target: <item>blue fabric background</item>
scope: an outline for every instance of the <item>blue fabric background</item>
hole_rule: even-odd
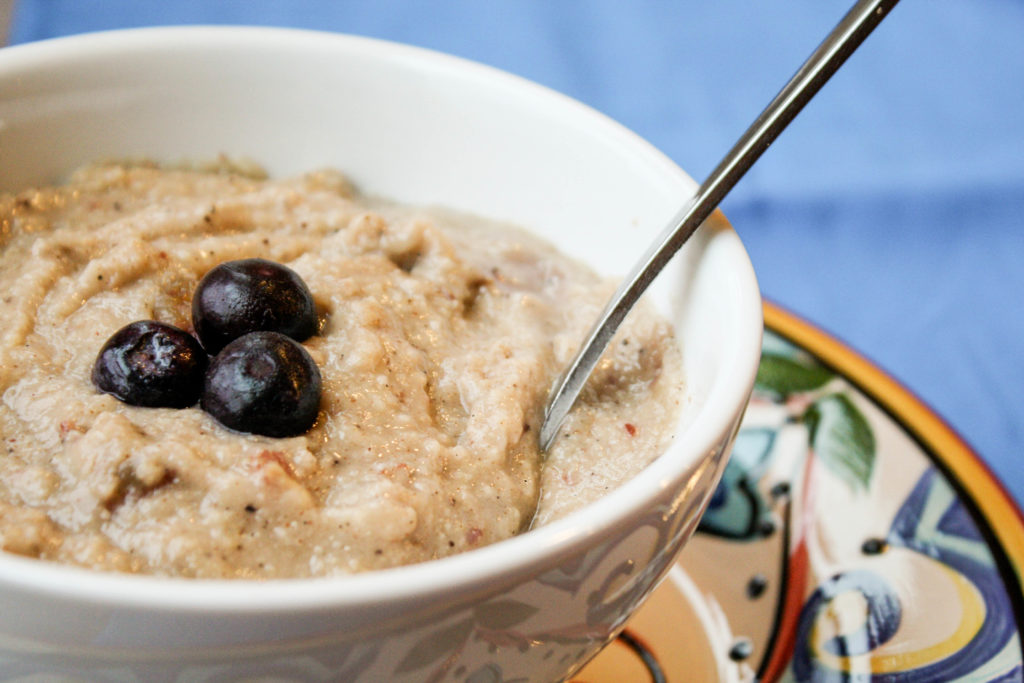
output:
[[[1019,504],[1024,500],[1024,342],[1024,233],[1024,4],[1016,0],[905,0],[773,146],[722,205],[750,250],[765,296],[836,335],[904,383],[960,432],[1007,485]],[[291,26],[360,34],[419,45],[481,61],[530,78],[588,103],[643,135],[700,180],[853,2],[830,0],[718,0],[712,3],[659,0],[452,0],[435,2],[379,0],[16,0],[10,41],[22,42],[87,31],[158,24],[231,23]]]

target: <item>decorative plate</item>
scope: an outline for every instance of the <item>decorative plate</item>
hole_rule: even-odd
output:
[[[619,638],[573,679],[580,683],[667,681],[910,683],[1024,681],[1021,632],[1024,628],[1024,516],[977,456],[934,414],[887,375],[832,338],[774,306],[765,305],[766,334],[756,388],[726,470],[696,536],[689,542],[676,569]]]

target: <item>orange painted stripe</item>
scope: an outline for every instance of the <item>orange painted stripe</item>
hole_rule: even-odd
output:
[[[796,640],[800,614],[806,599],[808,580],[810,574],[809,557],[806,539],[815,522],[814,511],[815,492],[814,467],[815,459],[813,450],[809,450],[805,456],[799,515],[800,527],[793,530],[792,548],[789,552],[785,591],[774,643],[761,677],[761,683],[774,683],[782,677],[792,659],[797,644]],[[791,520],[795,514],[791,508],[790,512]]]

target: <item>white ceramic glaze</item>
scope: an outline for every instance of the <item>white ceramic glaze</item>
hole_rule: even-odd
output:
[[[761,311],[756,281],[741,242],[723,219],[716,215],[658,281],[651,296],[674,321],[684,346],[688,401],[672,449],[627,485],[573,516],[506,542],[445,560],[342,579],[265,582],[201,582],[94,573],[0,555],[0,672],[7,676],[81,676],[90,680],[233,680],[250,676],[289,680],[559,680],[569,676],[612,637],[668,570],[715,485],[750,391],[760,351]],[[143,156],[165,161],[208,158],[219,153],[256,160],[277,176],[329,165],[341,168],[365,191],[416,203],[437,203],[522,223],[608,274],[623,273],[696,185],[680,169],[632,133],[572,100],[493,69],[423,50],[353,37],[274,29],[204,28],[142,29],[61,39],[0,50],[0,189],[54,181],[78,164],[101,158]]]

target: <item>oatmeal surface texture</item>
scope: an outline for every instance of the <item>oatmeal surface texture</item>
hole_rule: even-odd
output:
[[[0,320],[0,436],[0,542],[5,551],[99,569],[189,577],[264,578],[336,575],[424,561],[502,540],[592,501],[634,474],[666,448],[682,399],[681,361],[667,323],[646,310],[635,313],[602,362],[551,452],[542,458],[536,440],[546,396],[613,286],[541,240],[517,229],[448,211],[415,209],[361,197],[333,170],[273,181],[246,173],[100,164],[78,170],[65,185],[0,196]],[[112,332],[138,319],[156,319],[191,331],[190,301],[198,280],[218,262],[255,256],[285,263],[306,280],[317,303],[322,330],[304,343],[323,374],[323,395],[317,424],[301,437],[277,439],[230,432],[199,409],[136,408],[95,390],[89,377],[97,352]]]

